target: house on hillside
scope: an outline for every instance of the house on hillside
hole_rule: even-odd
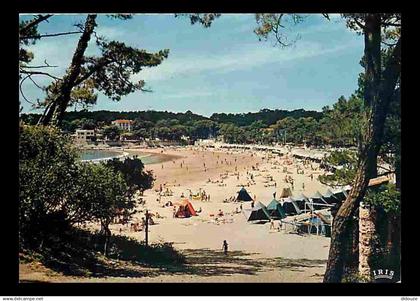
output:
[[[121,129],[125,131],[129,131],[129,133],[132,129],[132,126],[134,122],[133,120],[119,119],[111,122],[112,124],[117,126]]]
[[[90,142],[94,140],[96,136],[95,135],[95,130],[89,130],[77,129],[75,133],[75,134],[72,135],[74,139],[75,143],[80,144],[84,144]]]

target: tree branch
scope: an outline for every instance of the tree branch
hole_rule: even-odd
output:
[[[397,27],[401,27],[401,23],[384,22],[383,22],[380,24],[383,26],[390,26]]]
[[[35,104],[27,99],[23,91],[22,86],[25,80],[29,78],[30,78],[31,75],[27,75],[24,79],[22,79],[19,85],[19,90],[21,95],[25,101],[33,105],[35,105]]]
[[[33,82],[35,86],[42,90],[44,90],[44,88],[40,86],[32,79],[32,75],[30,75],[32,74],[28,75],[29,79]]]
[[[34,71],[29,71],[21,69],[20,72],[20,73],[32,75],[43,75],[48,76],[56,80],[61,80],[61,78],[59,78],[50,74],[46,72]]]
[[[363,30],[365,29],[365,26],[359,21],[355,18],[353,20],[356,24],[358,26]]]
[[[33,20],[22,28],[21,30],[20,28],[19,34],[22,35],[26,34],[29,30],[43,21],[44,21],[53,16],[52,14],[48,14],[48,15],[41,16],[43,15],[38,15],[38,18]]]
[[[82,33],[82,31],[72,31],[70,32],[66,32],[50,34],[42,34],[30,36],[22,36],[21,35],[20,40],[27,39],[34,39],[48,37],[53,37],[66,35],[77,34]]]

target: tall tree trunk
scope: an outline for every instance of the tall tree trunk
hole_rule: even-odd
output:
[[[109,243],[111,235],[111,232],[109,228],[109,224],[107,224],[101,223],[101,230],[102,234],[104,237],[104,255],[107,256],[108,256],[109,247]]]
[[[84,30],[80,38],[69,68],[66,75],[58,84],[58,90],[55,94],[51,106],[46,108],[46,110],[38,123],[45,125],[51,124],[60,125],[62,121],[64,113],[70,101],[71,90],[75,87],[77,78],[79,77],[81,70],[81,66],[83,62],[84,54],[88,46],[89,41],[96,25],[96,15],[88,15],[84,26]]]
[[[367,14],[365,18],[365,60],[366,64],[365,69],[366,78],[365,97],[367,102],[370,106],[367,128],[363,136],[363,144],[360,151],[357,171],[353,186],[347,198],[338,211],[333,223],[329,255],[326,272],[324,276],[324,282],[341,282],[343,274],[344,262],[346,255],[346,237],[348,234],[350,221],[355,214],[356,209],[364,197],[372,171],[376,165],[376,160],[382,139],[385,119],[395,86],[400,73],[400,52],[401,40],[399,39],[394,49],[391,57],[383,74],[383,80],[381,81],[380,63],[381,23],[380,15],[376,14]]]
[[[352,270],[356,270],[358,269],[359,259],[359,219],[355,217],[352,221],[351,234],[352,232],[351,239],[351,243],[352,241],[351,248],[351,253],[349,257],[348,258],[347,262],[345,262],[345,267],[347,267]],[[357,215],[357,210],[356,212],[356,217]]]
[[[370,258],[373,253],[372,246],[374,236],[376,232],[375,226],[376,218],[376,213],[374,209],[361,203],[359,207],[359,270],[359,274],[365,278],[371,279],[371,269],[369,263]]]

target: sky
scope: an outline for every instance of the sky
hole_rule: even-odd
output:
[[[359,63],[363,53],[363,37],[347,29],[343,20],[337,15],[332,15],[330,22],[318,14],[307,14],[303,23],[296,25],[287,25],[284,33],[292,40],[298,38],[292,46],[284,48],[276,46],[273,39],[259,41],[253,30],[257,27],[254,14],[223,14],[208,29],[198,24],[192,25],[186,17],[176,17],[172,14],[140,14],[129,20],[115,20],[99,14],[97,32],[110,40],[122,41],[128,45],[152,52],[169,48],[169,56],[160,66],[145,69],[133,76],[133,80],[143,79],[153,92],[147,93],[138,91],[122,97],[121,101],[115,102],[99,92],[97,104],[88,110],[132,111],[149,110],[180,112],[190,111],[206,116],[216,113],[233,113],[256,112],[264,108],[291,110],[295,109],[320,110],[327,105],[332,105],[342,95],[348,97],[356,90],[358,74],[363,71]],[[54,76],[62,76],[69,65],[80,35],[65,36],[45,38],[27,47],[35,54],[31,65],[42,65],[45,60],[56,67],[47,69]],[[41,23],[38,28],[40,33],[54,33],[75,30],[74,23],[84,22],[85,15],[54,15],[49,21]],[[46,95],[27,79],[21,88],[28,100],[43,99]],[[21,97],[23,112],[40,113],[36,110]],[[35,78],[38,85],[48,85],[50,81],[49,77],[39,76]],[[92,40],[87,50],[87,55],[100,54]],[[21,20],[30,19],[33,15],[21,15]]]

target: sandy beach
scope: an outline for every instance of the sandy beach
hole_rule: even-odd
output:
[[[146,170],[152,170],[156,178],[153,188],[146,191],[142,197],[146,204],[139,206],[133,220],[141,221],[146,209],[154,215],[153,219],[156,224],[149,226],[149,239],[151,243],[160,241],[173,242],[175,248],[185,254],[191,265],[197,268],[194,273],[145,270],[144,277],[126,277],[92,278],[70,277],[59,275],[49,277],[47,281],[68,282],[250,282],[321,282],[328,255],[330,238],[314,235],[299,235],[281,231],[270,230],[270,223],[262,224],[253,224],[247,222],[243,213],[234,213],[239,208],[239,203],[223,202],[229,198],[234,197],[243,185],[252,197],[266,205],[273,199],[273,192],[279,198],[283,188],[291,187],[293,194],[303,193],[308,197],[317,191],[324,192],[328,187],[317,181],[317,175],[323,173],[315,162],[305,165],[300,161],[291,157],[272,155],[262,151],[248,151],[217,149],[207,149],[200,147],[186,147],[182,148],[148,149],[124,149],[131,154],[142,153],[150,153],[162,156],[163,162],[146,165]],[[175,203],[183,198],[189,198],[190,192],[194,195],[200,191],[211,197],[206,201],[191,199],[194,209],[201,211],[198,215],[188,218],[173,218],[173,206],[164,207],[168,201]],[[130,230],[129,225],[113,224],[110,229],[116,234],[122,234],[142,241],[145,236],[144,231],[135,232]],[[21,266],[21,279],[31,280],[35,276],[28,267]],[[222,251],[222,240],[227,240],[229,247],[229,253],[226,257]],[[284,181],[286,175],[293,177],[294,181],[293,187]],[[216,221],[215,217],[220,209],[225,215]],[[250,208],[250,202],[242,204],[244,209]],[[164,192],[170,195],[160,196],[160,186]],[[97,225],[89,225],[94,230]]]

